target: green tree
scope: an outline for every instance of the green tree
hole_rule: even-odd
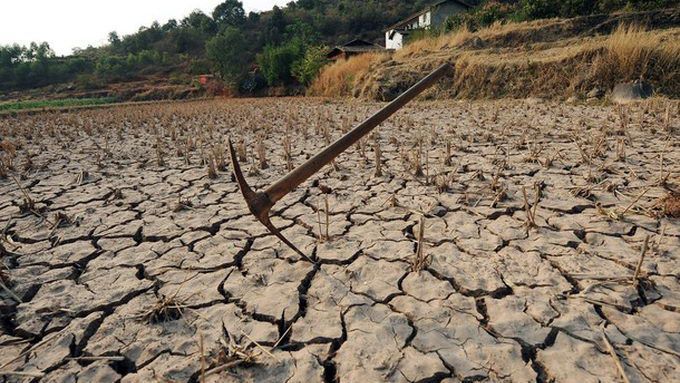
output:
[[[248,47],[242,31],[234,27],[228,27],[218,35],[208,41],[206,45],[206,53],[207,57],[211,62],[214,69],[221,77],[224,81],[228,83],[233,87],[237,86],[240,81],[247,72],[250,59],[249,55],[245,54]]]
[[[215,22],[222,26],[240,26],[246,21],[245,12],[241,2],[237,0],[226,0],[217,6],[212,13],[213,18]]]
[[[266,44],[271,44],[275,45],[281,43],[286,26],[286,22],[284,14],[281,8],[274,6],[272,10],[264,22],[262,28],[263,29],[261,37]]]
[[[176,30],[178,27],[179,26],[177,21],[174,19],[170,19],[162,26],[162,30],[165,32],[170,32]]]
[[[120,38],[117,32],[115,31],[113,31],[108,34],[108,43],[115,47],[121,42]]]
[[[215,21],[211,18],[200,11],[193,11],[188,17],[184,18],[181,22],[181,27],[188,29],[194,29],[202,33],[210,35],[214,34],[217,30]]]

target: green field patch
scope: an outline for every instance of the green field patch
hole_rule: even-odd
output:
[[[110,98],[81,98],[77,99],[73,98],[66,99],[44,100],[13,101],[0,103],[0,112],[25,110],[34,109],[47,109],[67,107],[86,106],[100,105],[114,103],[116,99],[108,97]]]

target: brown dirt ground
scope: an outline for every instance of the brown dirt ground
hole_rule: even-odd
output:
[[[3,288],[0,295],[0,381],[97,382],[285,382],[499,382],[621,382],[617,359],[630,381],[670,382],[677,379],[680,362],[680,220],[665,215],[662,200],[678,190],[680,166],[678,102],[659,100],[623,107],[572,105],[535,100],[482,102],[415,102],[378,129],[376,135],[350,150],[279,203],[274,212],[274,224],[318,263],[307,262],[275,239],[249,213],[230,174],[225,143],[229,135],[240,145],[251,185],[265,187],[287,171],[286,146],[294,166],[379,108],[381,104],[313,99],[260,99],[189,102],[6,117],[0,121],[0,137],[7,142],[0,155],[8,176],[0,180],[0,248]],[[422,271],[412,267],[419,239],[426,257]],[[376,144],[381,148],[382,176],[376,176]],[[257,152],[265,153],[269,168],[260,170]],[[637,283],[633,283],[642,248],[646,248]],[[420,219],[425,227],[423,239],[417,238]],[[216,165],[209,178],[207,160]]]

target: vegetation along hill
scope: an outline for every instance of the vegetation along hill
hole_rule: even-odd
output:
[[[639,21],[639,17],[626,17],[621,15],[646,15],[646,28],[665,28],[665,32],[645,34],[648,44],[660,44],[666,49],[677,49],[677,45],[664,43],[677,37],[677,0],[511,0],[465,1],[472,6],[470,12],[450,17],[442,26],[414,35],[405,49],[389,54],[371,54],[330,65],[325,58],[329,47],[359,38],[384,46],[384,28],[435,2],[431,0],[298,0],[266,12],[245,13],[241,1],[225,0],[210,14],[194,11],[183,19],[142,27],[134,34],[123,36],[111,31],[106,46],[77,49],[69,56],[57,57],[46,42],[22,46],[0,46],[0,101],[21,98],[101,98],[124,100],[142,100],[189,97],[207,92],[241,94],[282,94],[306,92],[324,95],[356,95],[386,99],[442,60],[457,60],[460,74],[449,88],[449,95],[470,97],[513,96],[538,88],[583,90],[593,85],[586,75],[574,80],[572,74],[582,70],[581,63],[607,59],[601,53],[612,42],[599,35],[611,33],[623,21]],[[541,71],[548,67],[553,68],[553,81],[508,86],[507,73]],[[677,62],[678,51],[646,52],[646,58],[671,60],[645,69],[654,77]],[[672,81],[665,93],[677,96],[677,71],[665,74],[656,81]],[[195,76],[212,73],[221,80],[200,87]],[[605,85],[621,76],[612,72]],[[627,77],[640,76],[634,69]],[[474,84],[468,79],[474,79],[486,85]],[[529,22],[537,19],[554,20]]]

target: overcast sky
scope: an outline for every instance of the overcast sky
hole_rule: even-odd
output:
[[[116,30],[121,36],[135,32],[141,26],[149,26],[155,19],[162,24],[172,18],[179,20],[198,8],[209,15],[222,0],[48,0],[0,0],[0,45],[15,43],[26,45],[33,41],[47,41],[58,55],[70,54],[74,47],[84,48],[90,45],[97,46],[106,43],[109,32]],[[291,0],[242,0],[246,12],[269,10],[275,5],[283,6]]]

